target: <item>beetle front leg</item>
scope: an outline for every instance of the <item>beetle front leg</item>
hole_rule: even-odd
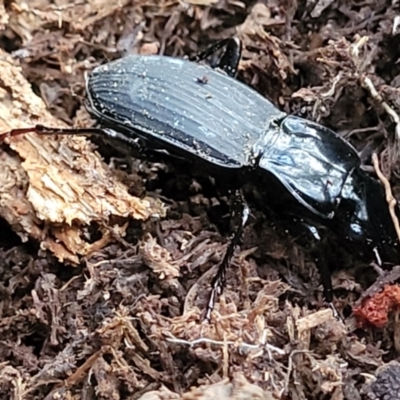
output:
[[[320,280],[322,284],[323,288],[323,296],[325,301],[328,306],[332,311],[334,317],[339,320],[343,321],[339,313],[333,303],[334,295],[333,296],[332,274],[329,265],[327,254],[329,249],[329,245],[323,241],[320,241],[316,250],[317,256],[315,260],[320,276]],[[315,231],[317,232],[317,230],[314,226]]]
[[[332,311],[334,317],[339,320],[343,321],[343,320],[333,303],[333,289],[331,273],[326,257],[325,258],[324,248],[321,248],[320,255],[316,262],[320,275],[321,281],[323,288],[323,296],[325,301],[328,306]]]
[[[340,316],[333,303],[334,296],[333,293],[332,276],[329,261],[329,254],[332,249],[332,247],[327,240],[323,232],[315,226],[305,222],[300,222],[296,217],[292,222],[290,229],[294,237],[304,236],[308,244],[313,244],[310,250],[313,257],[320,276],[320,282],[323,287],[323,297],[325,302],[332,311],[335,318],[340,319]]]
[[[239,214],[240,216],[240,222],[229,244],[216,274],[212,281],[211,287],[212,286],[204,319],[210,322],[212,311],[214,308],[217,297],[222,293],[226,278],[226,272],[228,268],[236,246],[239,241],[248,218],[250,210],[242,195],[241,191],[237,190],[233,193],[234,200],[234,204],[232,209],[231,218],[235,220]]]
[[[322,245],[318,255],[315,261],[319,272],[321,281],[323,288],[323,295],[324,299],[328,304],[328,305],[332,304],[333,300],[333,287],[332,282],[331,273],[324,250],[326,249]]]

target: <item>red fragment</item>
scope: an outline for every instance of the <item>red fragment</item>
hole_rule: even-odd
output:
[[[400,285],[385,285],[383,291],[378,293],[371,297],[368,297],[363,300],[361,305],[353,308],[353,314],[359,319],[361,324],[370,324],[380,328],[384,327],[388,321],[388,314],[393,310],[400,308]]]

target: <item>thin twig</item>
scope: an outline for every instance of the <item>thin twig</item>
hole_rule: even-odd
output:
[[[388,180],[381,171],[380,169],[378,157],[376,153],[372,153],[372,159],[373,163],[377,176],[384,186],[385,190],[386,198],[389,208],[389,210],[396,232],[400,241],[400,227],[398,218],[395,210],[397,205],[397,201],[394,197],[392,193],[390,184]]]
[[[364,77],[363,82],[366,87],[369,91],[373,99],[380,103],[385,111],[387,112],[394,122],[396,124],[395,129],[395,136],[397,143],[400,139],[400,118],[399,116],[393,108],[389,106],[389,104],[385,102],[381,95],[379,94],[370,78],[368,77]]]
[[[288,361],[288,369],[285,381],[283,394],[284,393],[288,393],[290,381],[290,377],[293,370],[293,357],[298,354],[312,353],[311,352],[310,350],[303,349],[305,350],[295,350],[290,353]]]
[[[189,341],[177,338],[169,333],[169,337],[165,340],[171,343],[175,343],[187,345],[191,347],[201,344],[206,343],[221,346],[234,345],[238,342],[228,341],[218,341],[206,338],[201,338],[191,341]],[[249,350],[260,349],[264,347],[268,350],[277,353],[281,355],[285,355],[286,353],[284,350],[269,344],[252,344],[241,342],[240,345],[241,348],[245,348]]]

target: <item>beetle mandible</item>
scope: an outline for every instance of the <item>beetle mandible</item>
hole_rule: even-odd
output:
[[[164,56],[134,55],[125,57],[95,68],[86,80],[87,108],[90,114],[100,122],[100,128],[60,129],[41,126],[13,130],[0,135],[0,139],[29,132],[41,134],[84,134],[101,136],[117,148],[128,147],[133,155],[168,153],[173,156],[188,159],[207,174],[222,177],[235,194],[242,218],[213,281],[206,314],[208,320],[217,295],[221,294],[229,262],[250,213],[240,191],[244,183],[249,181],[265,191],[266,206],[279,214],[296,218],[303,230],[311,232],[315,240],[319,241],[325,230],[329,230],[350,250],[371,261],[374,257],[378,264],[399,264],[398,247],[399,243],[386,202],[382,184],[361,169],[361,161],[355,149],[345,140],[331,130],[316,123],[282,112],[255,90],[235,79],[241,55],[241,42],[236,38],[229,38],[218,43],[191,60],[180,59]],[[317,258],[326,301],[331,304],[333,300],[331,277],[325,260],[323,256]],[[225,49],[215,68],[197,63],[221,48]]]

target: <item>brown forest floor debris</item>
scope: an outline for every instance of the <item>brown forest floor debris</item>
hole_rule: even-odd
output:
[[[111,229],[118,235],[124,236],[126,221],[131,217],[139,220],[164,215],[163,205],[151,198],[140,199],[129,195],[127,186],[117,180],[108,168],[94,152],[89,142],[84,137],[60,137],[59,141],[53,137],[26,134],[22,137],[10,138],[10,147],[14,152],[2,152],[2,188],[0,196],[0,214],[23,239],[30,237],[40,241],[42,249],[50,249],[60,261],[67,261],[78,264],[79,260],[77,255],[87,255],[106,246],[112,240]],[[10,56],[0,51],[1,87],[3,94],[0,109],[1,130],[5,131],[25,125],[35,125],[39,120],[41,124],[61,127],[62,123],[49,115],[43,102],[35,95]],[[91,243],[83,237],[85,228],[93,223],[98,223],[102,237]],[[113,219],[120,217],[121,221],[118,225]]]
[[[345,318],[344,325],[324,306],[315,263],[306,248],[298,246],[279,224],[271,225],[271,219],[255,207],[227,277],[227,287],[218,302],[210,324],[201,323],[212,275],[226,250],[228,199],[220,196],[213,183],[177,165],[126,158],[94,138],[97,149],[87,138],[65,136],[56,138],[33,135],[9,138],[1,144],[0,201],[0,399],[215,399],[383,399],[397,389],[400,326],[396,307],[389,313],[385,326],[359,328],[350,310],[365,299],[382,295],[382,288],[399,280],[397,269],[377,275],[376,269],[337,251],[331,254],[338,271],[334,274],[335,306]],[[238,78],[258,90],[281,109],[330,126],[357,147],[366,169],[373,173],[371,154],[378,154],[380,172],[398,199],[400,194],[398,153],[400,58],[399,5],[389,0],[354,1],[140,0],[16,0],[12,2],[0,1],[0,132],[37,123],[56,127],[92,125],[84,106],[84,75],[96,66],[128,53],[192,55],[220,39],[236,34],[244,44]]]

